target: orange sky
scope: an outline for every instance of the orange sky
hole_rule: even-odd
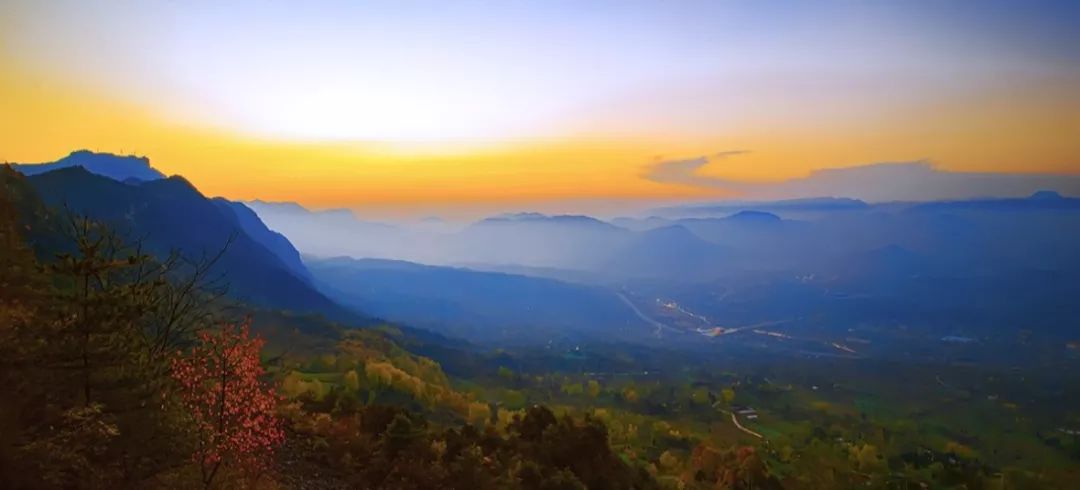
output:
[[[268,61],[285,81],[235,77],[259,72],[260,64],[229,73],[228,64],[246,53],[225,53],[218,72],[169,71],[157,65],[129,61],[142,33],[116,32],[121,41],[92,36],[55,40],[36,53],[35,35],[59,22],[28,2],[5,13],[0,79],[0,159],[17,162],[52,161],[77,148],[145,155],[164,173],[181,173],[207,194],[239,199],[294,200],[310,206],[428,211],[453,206],[528,208],[539,203],[571,199],[692,199],[723,195],[723,191],[652,182],[641,177],[646,167],[661,159],[693,157],[731,150],[750,151],[703,170],[709,175],[748,180],[779,180],[802,176],[815,169],[927,158],[943,169],[961,171],[1080,173],[1080,71],[1031,56],[999,63],[994,57],[968,60],[969,68],[956,68],[908,48],[902,80],[893,76],[895,68],[853,58],[848,65],[801,64],[801,58],[768,64],[746,53],[695,75],[697,62],[670,67],[672,76],[633,72],[580,76],[593,89],[578,89],[570,76],[552,75],[547,93],[526,85],[533,78],[507,79],[502,71],[488,72],[483,64],[470,67],[488,88],[472,86],[466,75],[459,86],[438,77],[455,77],[453,66],[440,73],[416,73],[400,67],[397,78],[370,81],[381,92],[357,98],[353,78],[367,80],[367,65],[339,72],[341,60],[330,61],[321,79],[288,78],[311,67],[278,65],[277,53]],[[186,59],[186,42],[174,41],[149,54],[154,64]],[[697,49],[669,46],[653,54],[657,62]],[[489,94],[502,82],[519,84],[520,92]],[[179,39],[195,28],[178,21],[171,35]],[[910,73],[946,65],[933,76]],[[629,62],[615,59],[609,68],[621,71]],[[454,105],[455,98],[471,98],[468,105]],[[196,63],[211,63],[202,51]],[[103,19],[103,33],[115,20]],[[77,51],[80,41],[94,49]],[[430,102],[409,107],[412,99]]]

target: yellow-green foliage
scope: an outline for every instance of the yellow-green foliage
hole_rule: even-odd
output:
[[[659,461],[661,469],[667,470],[669,471],[676,468],[680,465],[680,461],[678,457],[671,450],[665,450],[660,456],[658,461]]]
[[[467,420],[474,425],[486,425],[491,417],[490,407],[487,404],[480,402],[470,402],[468,405],[468,409]]]
[[[501,408],[498,408],[496,412],[496,428],[500,430],[506,430],[507,426],[513,421],[514,417],[524,417],[526,411],[522,410],[509,410]]]
[[[596,398],[600,393],[601,387],[598,381],[594,380],[589,380],[587,384],[588,393],[590,397]]]
[[[427,392],[425,383],[417,377],[413,376],[389,362],[390,361],[369,361],[365,366],[365,372],[367,379],[379,386],[389,387],[409,394],[418,399],[426,399]]]
[[[347,392],[356,392],[371,388],[375,393],[387,390],[405,394],[429,406],[446,408],[467,420],[481,419],[479,406],[483,405],[483,411],[488,412],[488,406],[474,401],[472,397],[454,390],[448,378],[438,363],[428,358],[415,355],[400,348],[390,337],[393,331],[370,330],[358,330],[349,333],[337,346],[337,353],[321,355],[315,363],[315,368],[320,368],[325,372],[305,375],[294,371],[287,374],[282,381],[282,391],[287,397],[294,398],[305,395],[320,399],[329,393],[323,382],[338,384]],[[524,395],[517,393],[520,403],[524,404]],[[484,418],[491,418],[489,412]]]
[[[500,397],[501,400],[505,406],[511,409],[517,409],[524,408],[526,401],[526,396],[522,391],[514,390],[504,390]]]
[[[944,448],[945,452],[955,454],[964,458],[971,459],[975,458],[977,454],[972,448],[955,441],[948,441]]]
[[[293,398],[297,398],[306,394],[317,400],[321,399],[325,394],[325,390],[322,382],[317,379],[305,379],[303,374],[293,371],[286,375],[282,382],[281,390],[286,397]]]
[[[872,445],[863,443],[865,444],[851,444],[849,447],[849,456],[853,464],[861,471],[873,471],[881,468],[884,463],[880,457],[876,447]]]
[[[570,381],[563,384],[562,387],[562,391],[568,395],[573,396],[578,396],[583,394],[584,390],[581,383],[579,382]]]
[[[356,391],[359,389],[360,385],[359,377],[356,370],[349,370],[344,374],[342,381],[345,388],[351,391]]]

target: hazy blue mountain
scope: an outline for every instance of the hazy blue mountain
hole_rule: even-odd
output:
[[[302,311],[316,311],[340,318],[355,318],[353,314],[324,296],[273,252],[246,232],[234,208],[206,198],[184,179],[177,176],[130,185],[91,173],[81,167],[69,167],[33,176],[27,179],[45,202],[54,207],[66,206],[73,211],[109,224],[119,232],[133,238],[142,238],[147,250],[162,256],[174,249],[193,259],[215,255],[231,240],[229,247],[215,267],[215,272],[226,276],[232,296],[255,304]]]
[[[510,213],[484,219],[473,226],[480,226],[506,224],[530,224],[542,226],[565,226],[576,227],[584,230],[605,231],[603,232],[618,231],[618,227],[611,224],[589,216],[579,215],[548,215],[532,212],[524,213]]]
[[[277,256],[280,261],[295,275],[309,282],[311,281],[311,275],[302,262],[300,254],[284,235],[269,229],[250,208],[241,203],[231,201],[221,198],[213,198],[212,201],[218,206],[234,215],[242,230]]]
[[[494,264],[513,264],[531,267],[585,270],[591,270],[610,260],[610,255],[632,238],[632,232],[590,217],[580,216],[551,216],[534,213],[524,213],[489,218],[474,223],[458,233],[448,237],[449,255],[457,258],[457,262],[484,262]]]
[[[681,205],[659,208],[653,211],[656,215],[667,216],[714,216],[727,215],[744,211],[762,211],[776,213],[805,213],[861,210],[865,209],[870,205],[862,200],[838,197],[820,197],[771,201],[727,201],[712,203]]]
[[[394,226],[384,223],[360,220],[351,211],[344,209],[335,209],[312,211],[294,202],[273,202],[258,200],[243,203],[261,217],[265,214],[266,218],[276,222],[287,217],[291,217],[308,220],[330,226],[361,227],[384,231],[393,230]]]
[[[751,224],[776,224],[782,221],[780,217],[772,213],[762,211],[750,210],[743,210],[727,218],[728,221]]]
[[[428,266],[406,262],[366,259],[335,258],[308,261],[309,268],[324,291],[339,301],[384,318],[484,343],[519,343],[591,337],[634,336],[649,332],[646,325],[610,290],[540,278],[456,268]]]
[[[645,277],[690,279],[716,272],[726,262],[727,254],[723,247],[703,240],[683,226],[668,226],[640,231],[632,231],[588,216],[552,216],[529,213],[490,218],[475,223],[451,239],[460,255],[468,257],[463,262],[483,263],[506,266],[513,265],[541,271],[580,271],[593,277],[593,282],[614,283],[624,279]]]
[[[913,206],[913,210],[920,211],[1080,211],[1080,198],[1065,197],[1055,191],[1042,190],[1034,193],[1026,198],[994,198],[963,200],[942,201],[922,203]]]
[[[165,175],[150,166],[149,159],[145,157],[129,156],[124,156],[107,153],[98,153],[85,150],[78,150],[54,162],[34,164],[13,164],[17,170],[27,176],[36,175],[63,168],[82,167],[92,173],[110,178],[119,182],[134,183],[153,180],[164,179]]]
[[[244,203],[270,228],[285,235],[302,253],[325,257],[338,256],[412,258],[415,247],[425,241],[414,239],[404,230],[389,224],[360,220],[350,211],[341,209],[320,211],[310,210],[294,202],[271,202],[256,200]]]
[[[619,277],[650,277],[664,280],[675,279],[695,279],[708,276],[722,270],[728,265],[729,253],[724,247],[705,241],[683,226],[676,225],[663,227],[632,234],[626,243],[614,250],[604,268],[605,273]]]

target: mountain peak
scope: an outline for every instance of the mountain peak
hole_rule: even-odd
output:
[[[1061,194],[1056,191],[1052,190],[1039,190],[1030,195],[1028,199],[1039,200],[1060,200],[1065,198]]]
[[[763,211],[747,210],[740,211],[728,217],[729,220],[742,222],[769,223],[781,222],[781,218],[775,214]]]
[[[84,149],[74,151],[62,158],[53,162],[30,164],[14,164],[15,169],[26,175],[35,175],[63,168],[81,167],[92,173],[122,182],[149,181],[162,179],[166,176],[152,167],[147,157],[131,155],[118,155],[110,153],[99,153]]]
[[[242,202],[257,213],[261,210],[266,211],[271,211],[283,213],[306,215],[312,212],[295,201],[266,201],[259,199],[254,200]]]
[[[161,179],[157,179],[151,182],[145,184],[152,189],[156,189],[160,192],[168,192],[186,194],[196,194],[201,196],[201,194],[193,184],[185,178],[179,175],[175,175]]]

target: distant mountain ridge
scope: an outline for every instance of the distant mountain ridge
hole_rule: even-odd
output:
[[[650,331],[611,290],[543,278],[495,272],[485,272],[462,268],[433,266],[402,261],[340,258],[309,260],[309,267],[321,288],[329,295],[339,301],[383,318],[482,343],[501,342],[544,342],[568,338],[609,338],[614,335],[642,336]]]
[[[939,201],[920,203],[914,206],[913,210],[924,211],[930,210],[937,211],[952,210],[1016,211],[1031,210],[1080,210],[1080,198],[1066,197],[1055,191],[1043,190],[1038,191],[1027,197],[1017,198],[987,198],[979,199]]]
[[[151,166],[148,158],[132,155],[124,156],[107,153],[98,153],[87,150],[77,150],[54,162],[26,164],[11,164],[15,169],[27,176],[37,175],[62,168],[82,167],[91,173],[107,177],[120,182],[140,182],[164,179],[165,175]]]
[[[302,253],[320,256],[350,255],[355,256],[378,256],[378,250],[401,250],[413,242],[398,227],[385,223],[364,221],[357,218],[351,211],[343,209],[324,210],[310,210],[295,202],[275,202],[255,200],[243,203],[249,208],[270,228],[285,235]]]
[[[524,223],[547,224],[576,225],[586,227],[591,226],[611,230],[619,227],[590,216],[580,215],[549,215],[532,212],[518,213],[504,214],[484,219],[474,224],[473,226],[479,226],[504,223]]]
[[[695,216],[736,213],[744,211],[779,212],[816,212],[829,211],[862,210],[867,208],[871,205],[863,200],[840,197],[817,197],[807,198],[767,201],[725,201],[710,203],[691,204],[658,208],[654,210],[655,214],[666,216],[682,215],[687,216]]]

